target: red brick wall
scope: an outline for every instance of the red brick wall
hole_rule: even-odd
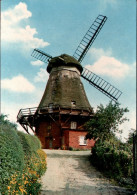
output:
[[[69,147],[77,148],[82,149],[91,149],[91,147],[93,147],[95,142],[93,141],[95,140],[89,140],[88,138],[87,143],[87,145],[79,145],[79,136],[86,136],[87,132],[77,131],[69,131]]]
[[[38,127],[37,128],[37,135],[41,141],[42,145],[42,148],[60,148],[61,146],[61,134],[60,129],[55,122],[45,121],[41,121]],[[51,130],[50,128],[51,126]],[[50,137],[51,135],[51,139]]]
[[[66,147],[67,150],[69,147],[69,130],[65,130],[63,134],[64,136],[64,144]]]
[[[76,131],[78,130],[70,130],[70,124],[68,124],[69,127],[61,133],[61,130],[57,120],[56,123],[49,117],[46,118],[41,120],[40,121],[36,129],[36,134],[39,138],[40,139],[42,144],[42,148],[51,148],[56,149],[61,148],[62,145],[65,145],[65,148],[68,149],[70,147],[82,149],[92,149],[90,148],[94,145],[94,141],[92,140],[87,140],[87,145],[80,145],[79,142],[79,136],[84,136],[88,133],[82,130]],[[66,120],[65,118],[64,120]],[[78,123],[79,121],[76,123]],[[83,122],[82,120],[81,122]]]
[[[46,131],[48,124],[46,121],[42,121],[37,128],[37,133],[36,133],[40,140],[42,145],[42,148],[46,147],[45,146],[45,136],[47,136],[47,132]]]

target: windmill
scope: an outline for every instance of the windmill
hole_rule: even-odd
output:
[[[38,49],[34,49],[32,56],[37,59],[42,61],[48,64],[47,71],[50,75],[42,98],[38,107],[34,108],[21,109],[18,114],[17,120],[29,134],[28,128],[29,126],[32,130],[40,139],[44,148],[58,148],[63,147],[68,149],[69,147],[80,148],[90,148],[93,144],[93,140],[85,140],[84,138],[87,132],[85,131],[84,126],[85,122],[89,120],[94,114],[93,110],[89,103],[82,83],[80,79],[80,75],[82,77],[98,90],[107,96],[113,101],[117,101],[121,94],[121,91],[116,88],[106,81],[97,75],[85,68],[81,66],[81,63],[106,21],[107,17],[100,14],[95,20],[88,30],[80,43],[76,49],[74,53],[73,57],[66,54],[54,57]]]

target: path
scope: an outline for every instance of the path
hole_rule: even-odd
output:
[[[47,170],[45,174],[41,179],[42,184],[42,188],[41,195],[124,195],[133,194],[120,187],[114,186],[108,180],[103,177],[101,173],[97,171],[94,167],[90,165],[88,158],[90,154],[90,151],[75,151],[55,150],[43,150],[46,152],[47,156]]]

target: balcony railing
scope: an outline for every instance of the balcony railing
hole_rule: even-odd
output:
[[[82,111],[80,112],[84,111],[82,112],[86,111],[85,112],[93,113],[93,110],[92,109],[88,107],[89,108],[85,107],[78,107],[68,108],[68,106],[51,105],[50,105],[48,106],[40,107],[36,107],[30,108],[20,109],[18,114],[17,117],[17,122],[19,122],[22,118],[27,117],[33,116],[38,114],[39,115],[46,113],[53,113],[62,111],[69,110],[69,112],[76,111]]]

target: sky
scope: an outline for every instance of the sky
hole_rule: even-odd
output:
[[[20,109],[25,108],[37,107],[42,97],[49,76],[46,70],[47,65],[42,62],[37,60],[31,56],[31,54],[34,48],[40,49],[54,57],[65,53],[69,55],[73,55],[78,45],[89,28],[99,14],[107,16],[107,20],[105,24],[82,62],[82,66],[87,68],[95,73],[122,91],[122,95],[119,99],[120,106],[123,108],[128,108],[130,112],[125,115],[129,120],[128,122],[124,123],[122,127],[123,131],[122,138],[126,138],[131,129],[136,129],[136,0],[81,0],[25,0],[5,0],[1,2],[1,113],[8,115],[8,119],[15,123],[17,115]],[[109,103],[110,99],[93,87],[82,78],[81,77],[89,101],[92,107],[96,110],[97,106],[101,104],[106,105]],[[18,128],[22,131],[22,127],[19,124]]]

